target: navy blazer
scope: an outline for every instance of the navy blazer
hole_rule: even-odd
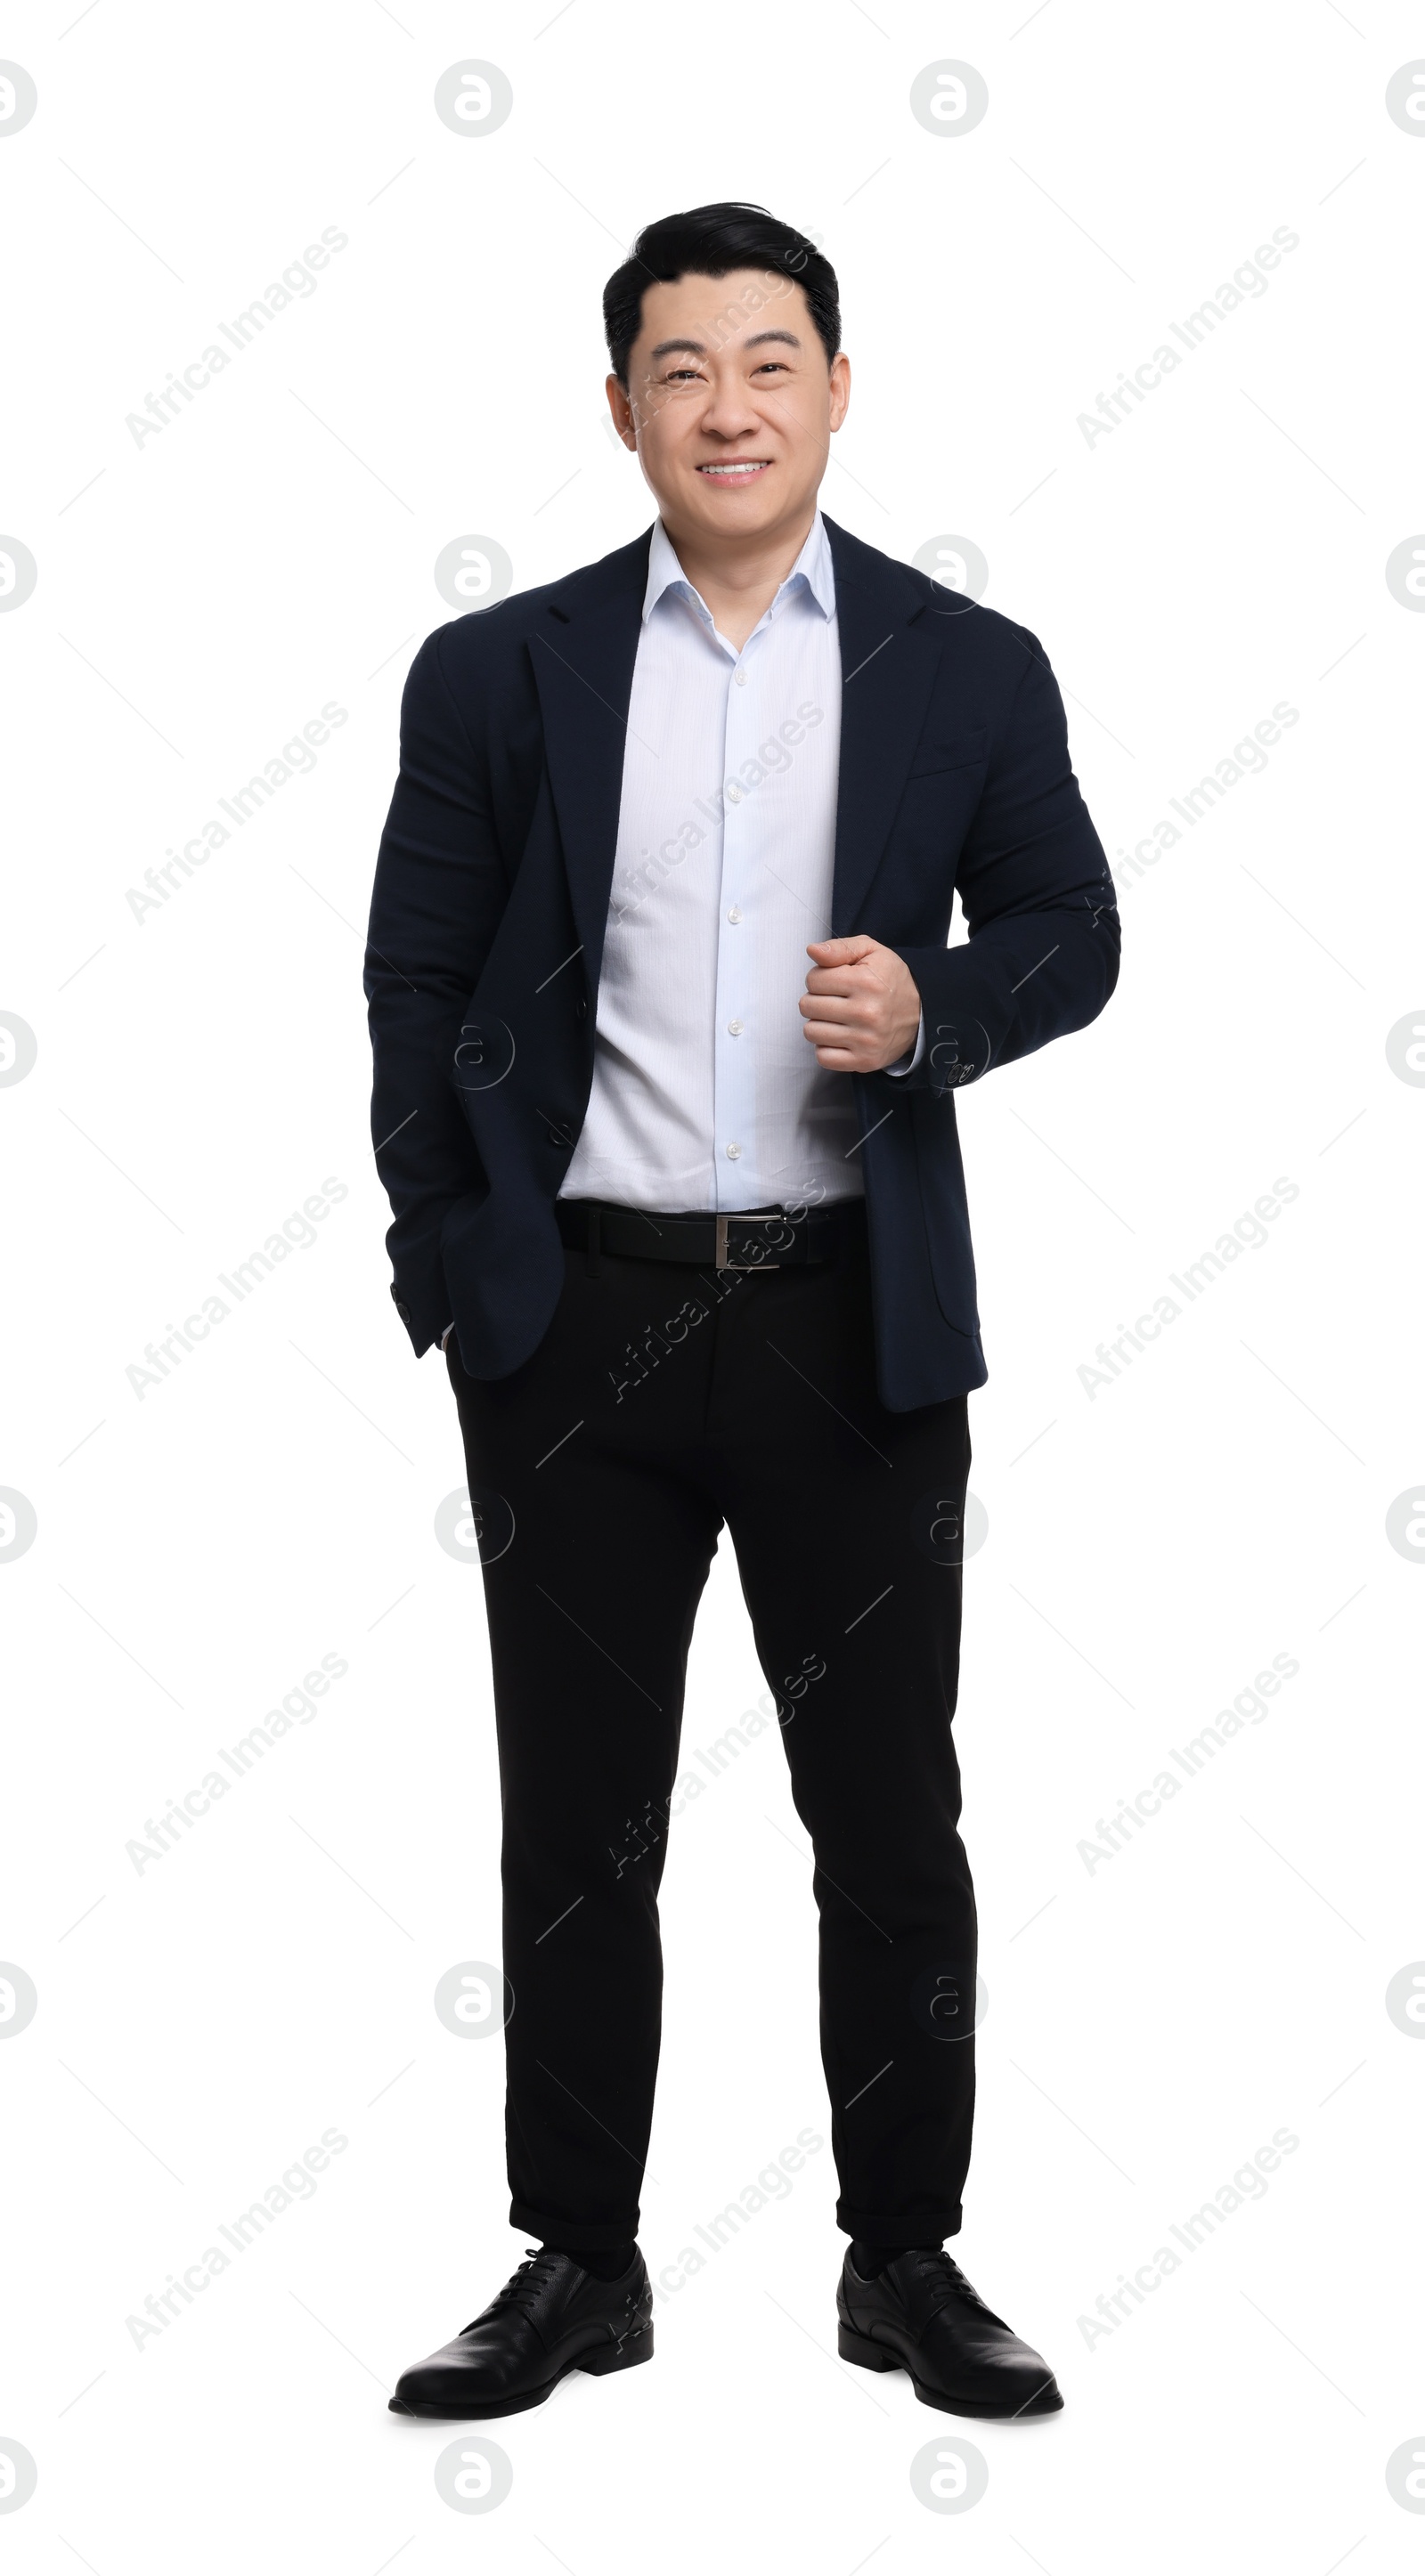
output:
[[[615,854],[625,739],[651,531],[592,565],[436,629],[413,660],[402,703],[400,770],[377,859],[364,978],[374,1055],[373,1145],[392,1208],[393,1297],[419,1356],[453,1319],[463,1367],[478,1379],[504,1378],[537,1350],[561,1294],[566,1258],[552,1210],[583,1122],[592,1080],[596,996]],[[971,1238],[954,1108],[955,1089],[1095,1018],[1116,985],[1120,935],[1106,859],[1070,765],[1061,695],[1036,636],[825,521],[834,563],[843,687],[832,921],[835,936],[863,931],[902,955],[922,995],[927,1047],[911,1076],[853,1075],[867,1206],[879,1393],[893,1411],[957,1395],[985,1383]],[[959,893],[969,940],[947,947],[953,893]]]

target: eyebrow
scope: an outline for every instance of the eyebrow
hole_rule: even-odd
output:
[[[660,342],[650,351],[650,361],[655,361],[673,353],[688,353],[704,357],[709,353],[706,344],[690,337],[673,337]],[[785,329],[769,329],[751,337],[741,345],[747,350],[773,341],[800,350],[802,344],[797,334]]]

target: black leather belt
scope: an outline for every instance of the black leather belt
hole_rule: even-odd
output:
[[[858,1197],[819,1208],[711,1214],[647,1212],[611,1202],[582,1199],[556,1200],[555,1211],[564,1244],[591,1253],[708,1265],[720,1270],[770,1269],[826,1261],[865,1224],[864,1200]]]

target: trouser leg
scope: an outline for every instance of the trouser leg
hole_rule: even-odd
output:
[[[970,1872],[959,1833],[960,1779],[953,1739],[961,1611],[961,1529],[970,1452],[965,1398],[895,1415],[881,1405],[875,1386],[869,1285],[863,1253],[828,1269],[790,1270],[754,1281],[749,1297],[721,1321],[713,1411],[727,1481],[722,1495],[763,1669],[778,1701],[795,1805],[813,1845],[820,1924],[821,2039],[839,2181],[838,2224],[872,2243],[936,2241],[959,2230],[973,2114],[976,1917]]]
[[[605,1261],[596,1276],[570,1251],[561,1306],[539,1351],[510,1379],[475,1382],[448,1349],[473,1498],[481,1494],[488,1560],[484,1566],[501,1783],[504,1966],[514,1997],[505,2034],[511,2222],[545,2238],[613,2248],[635,2236],[660,2049],[662,1964],[657,1900],[677,1758],[687,1647],[721,1518],[715,1505],[680,1468],[707,1361],[687,1328],[678,1376],[629,1384],[617,1364],[647,1305],[653,1323],[664,1315],[662,1266]]]

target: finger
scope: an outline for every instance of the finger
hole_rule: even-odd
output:
[[[863,934],[808,944],[806,952],[817,960],[819,964],[828,965],[849,963],[870,954],[877,944]]]
[[[851,997],[820,995],[799,997],[798,1008],[804,1018],[871,1027],[874,1017],[864,1002]]]
[[[804,1024],[804,1034],[808,1042],[819,1048],[828,1046],[853,1052],[872,1050],[873,1041],[869,1033],[825,1021],[812,1021]]]

